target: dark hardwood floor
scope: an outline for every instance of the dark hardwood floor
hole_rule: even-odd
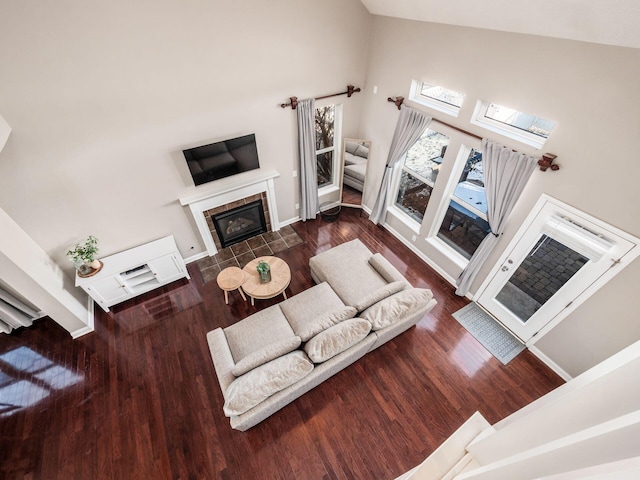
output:
[[[223,401],[205,339],[206,333],[218,326],[226,326],[280,300],[258,301],[255,308],[232,292],[228,307],[214,280],[204,284],[194,263],[188,266],[192,277],[114,307],[108,315],[97,308],[95,332],[75,340],[48,318],[38,321],[33,327],[0,336],[0,450],[1,454],[0,479],[392,479],[419,463],[477,409],[493,424],[564,382],[527,350],[505,367],[490,354],[450,316],[468,301],[454,295],[453,288],[385,230],[372,224],[355,209],[344,208],[337,222],[312,221],[293,225],[306,243],[277,254],[291,264],[292,281],[287,293],[291,296],[312,286],[308,257],[358,236],[372,251],[384,254],[415,286],[431,288],[439,303],[418,325],[361,359],[244,434],[231,429],[222,412]],[[23,406],[12,409],[7,404]]]
[[[342,203],[354,205],[361,205],[362,201],[362,192],[355,189],[343,183]]]

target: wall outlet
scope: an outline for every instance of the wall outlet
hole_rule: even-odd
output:
[[[417,236],[415,235],[412,236],[412,240],[414,243],[417,239]]]
[[[299,210],[299,205],[297,202],[295,205],[295,209],[298,210]]]
[[[378,87],[376,86],[378,85],[374,85],[373,88],[373,94],[377,94]]]
[[[294,170],[293,172],[293,176],[294,178],[297,177],[297,170]]]

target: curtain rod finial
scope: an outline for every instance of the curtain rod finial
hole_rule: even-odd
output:
[[[353,93],[360,92],[362,88],[358,87],[357,88],[353,85],[347,85],[347,95],[349,99],[353,94]]]
[[[289,102],[287,103],[280,104],[281,108],[285,108],[289,106],[294,110],[296,109],[298,104],[298,100],[297,97],[294,96],[289,98]]]
[[[542,155],[542,158],[538,162],[541,171],[546,171],[549,167],[553,171],[559,170],[559,165],[553,163],[557,156],[557,155],[546,153]]]
[[[399,96],[397,97],[388,97],[387,101],[390,102],[394,103],[397,107],[399,111],[400,110],[404,100],[404,97]]]

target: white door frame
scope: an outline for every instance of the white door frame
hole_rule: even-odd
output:
[[[609,231],[627,241],[635,244],[626,254],[621,257],[619,263],[615,264],[586,288],[568,305],[554,317],[531,338],[526,341],[526,346],[530,347],[538,341],[562,321],[588,298],[616,275],[640,254],[640,239],[589,215],[546,194],[542,194],[538,201],[491,271],[487,276],[474,296],[474,300],[478,300],[489,286],[496,275],[507,261],[512,253],[515,247],[531,226],[544,207],[549,204],[561,208],[578,217],[588,217],[591,222]]]

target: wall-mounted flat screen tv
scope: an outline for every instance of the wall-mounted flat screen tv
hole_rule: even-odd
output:
[[[191,175],[196,186],[233,175],[260,168],[256,144],[255,133],[244,136],[183,150]]]

